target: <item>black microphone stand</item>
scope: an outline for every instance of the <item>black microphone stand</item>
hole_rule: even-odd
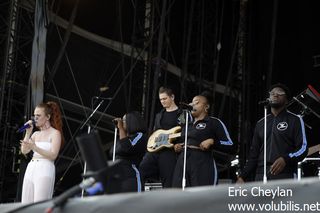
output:
[[[104,101],[104,99],[102,99],[94,110],[89,116],[86,120],[82,125],[80,128],[81,131],[87,123],[88,123],[91,118],[102,104]],[[90,128],[91,130],[90,124],[88,128],[88,133],[90,133]]]
[[[91,114],[89,116],[86,120],[82,125],[80,128],[80,130],[82,130],[86,124],[90,121],[91,117],[95,114],[99,107],[103,104],[104,100],[105,99],[102,99]],[[84,164],[84,168],[83,175],[87,174],[86,173],[86,168],[87,170],[86,166],[87,168],[86,161]],[[90,134],[91,130],[91,126],[89,125],[88,124],[88,129],[87,133]],[[84,189],[82,189],[81,196],[82,198],[84,195]]]
[[[316,116],[318,118],[320,118],[320,115],[318,114],[313,110],[298,99],[299,98],[293,97],[293,100],[300,104],[303,108],[303,113],[304,111],[303,115],[306,114],[310,113],[310,112]]]

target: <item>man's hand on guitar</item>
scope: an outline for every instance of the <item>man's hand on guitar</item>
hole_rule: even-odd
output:
[[[207,139],[201,142],[199,146],[201,150],[205,151],[207,150],[214,144],[214,140],[210,138],[208,139]]]
[[[183,150],[184,144],[182,143],[177,143],[179,144],[175,144],[174,147],[175,152],[179,153],[180,152]]]

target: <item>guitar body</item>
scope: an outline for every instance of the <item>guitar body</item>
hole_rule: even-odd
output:
[[[180,137],[181,133],[180,134],[181,128],[179,125],[168,130],[165,130],[161,129],[157,130],[149,137],[147,146],[147,150],[150,152],[156,152],[164,148],[171,148],[175,145],[171,143],[176,137]]]

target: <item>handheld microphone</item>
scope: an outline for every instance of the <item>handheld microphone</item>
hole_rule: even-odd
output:
[[[190,111],[194,111],[193,106],[190,105],[186,103],[182,102],[181,103],[180,101],[179,106],[181,109],[185,109]]]
[[[271,99],[269,98],[268,98],[265,100],[259,101],[258,104],[261,105],[268,105],[272,103]]]
[[[35,121],[34,119],[30,119],[32,120],[32,123],[31,125],[28,123],[25,124],[16,131],[19,133],[20,133],[31,127],[32,124],[33,126],[34,126],[36,122]]]

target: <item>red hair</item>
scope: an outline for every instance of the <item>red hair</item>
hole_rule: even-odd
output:
[[[51,126],[60,131],[61,137],[61,147],[62,147],[64,143],[64,139],[63,135],[62,126],[63,126],[61,113],[59,105],[55,102],[51,101],[46,102],[48,103],[42,103],[37,106],[37,107],[45,109],[44,110],[45,114],[50,116],[50,122]]]

